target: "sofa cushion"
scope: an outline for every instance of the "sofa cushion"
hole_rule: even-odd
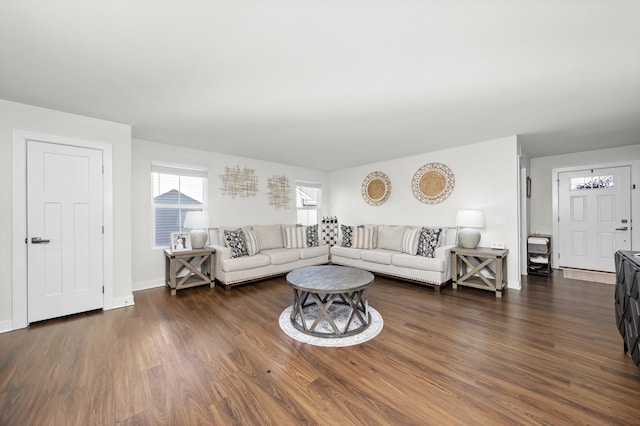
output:
[[[341,246],[331,246],[331,254],[334,256],[338,256],[353,259],[359,260],[361,258],[361,254],[362,250],[360,249],[349,248]]]
[[[352,242],[353,228],[352,226],[344,225],[340,225],[341,234],[342,242],[342,246],[347,248],[352,247]]]
[[[289,263],[294,262],[300,259],[299,251],[294,249],[287,249],[281,248],[279,249],[274,249],[262,250],[261,253],[267,256],[271,259],[270,262],[273,265],[277,265]]]
[[[383,249],[374,249],[370,250],[363,250],[361,253],[361,260],[381,264],[385,264],[390,265],[392,262],[392,257],[399,252],[390,250]]]
[[[367,249],[372,249],[376,248],[375,241],[375,228],[361,226],[353,227],[352,244],[352,248]]]
[[[319,237],[318,228],[319,228],[318,224],[316,224],[307,227],[307,243],[308,247],[315,247],[319,246]]]
[[[247,255],[246,243],[245,239],[244,232],[241,228],[234,230],[225,230],[224,232],[226,244],[231,250],[231,257],[235,258]]]
[[[321,246],[317,246],[298,249],[300,259],[308,259],[321,256],[328,256],[328,245],[323,245]]]
[[[441,230],[439,229],[423,228],[420,232],[419,242],[417,251],[417,255],[432,258],[434,257],[435,250],[439,245]]]
[[[254,225],[253,229],[256,233],[258,237],[259,244],[262,250],[277,248],[283,248],[284,244],[281,226],[278,223],[273,225]]]
[[[381,225],[378,229],[377,248],[380,249],[394,250],[400,252],[402,251],[402,245],[403,239],[405,232],[408,228],[407,226],[393,226]]]
[[[402,242],[402,252],[412,255],[416,255],[418,249],[418,245],[421,233],[421,228],[408,228],[405,232]]]
[[[258,254],[254,256],[246,256],[235,258],[226,259],[222,259],[220,263],[223,271],[228,272],[240,271],[262,267],[270,265],[271,262],[270,257],[262,254]]]
[[[295,248],[302,248],[307,247],[307,226],[289,226],[284,228],[285,234],[284,243],[284,247],[288,249]]]
[[[422,270],[441,272],[445,272],[445,268],[446,264],[444,259],[434,258],[429,258],[421,256],[415,256],[403,253],[400,253],[393,256],[392,260],[392,264],[399,267],[404,267]]]

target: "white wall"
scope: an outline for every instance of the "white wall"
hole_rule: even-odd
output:
[[[482,231],[481,246],[490,246],[492,241],[502,241],[510,251],[508,257],[508,272],[509,288],[520,288],[518,209],[519,166],[517,138],[515,136],[485,142],[347,169],[330,172],[331,214],[337,216],[341,224],[353,225],[364,224],[397,224],[455,226],[456,211],[465,208],[482,209],[485,215],[486,227]],[[432,161],[446,164],[455,176],[455,188],[446,200],[438,204],[425,204],[416,199],[411,188],[411,181],[414,174],[421,166]],[[371,206],[365,202],[361,194],[361,186],[365,177],[372,171],[382,171],[389,176],[392,189],[388,200],[381,206]]]
[[[208,209],[211,215],[213,226],[238,226],[252,224],[296,223],[295,186],[297,181],[320,183],[323,188],[323,215],[328,215],[328,198],[326,192],[328,185],[328,176],[326,172],[235,156],[191,149],[134,138],[132,146],[133,194],[133,283],[136,290],[164,284],[164,256],[162,250],[152,248],[152,219],[150,169],[152,161],[204,167],[208,169]],[[224,173],[225,167],[246,167],[255,170],[258,179],[259,191],[256,196],[246,198],[223,196],[220,189],[222,185],[220,175]],[[291,205],[289,209],[277,209],[269,205],[267,181],[270,176],[285,176],[289,179],[291,191]]]
[[[546,157],[532,158],[530,164],[530,175],[532,179],[532,195],[530,201],[530,231],[553,235],[553,207],[552,192],[554,183],[552,177],[552,169],[557,168],[626,162],[640,160],[640,144],[623,147]],[[634,250],[640,250],[640,226],[636,225],[640,222],[640,170],[632,168],[632,184],[636,184],[636,190],[632,192],[632,219],[635,224],[632,240]]]
[[[0,199],[5,200],[0,205],[0,289],[0,331],[11,329],[12,309],[12,207],[10,201],[12,197],[11,187],[12,181],[12,131],[17,130],[111,144],[113,148],[113,195],[114,241],[115,249],[113,255],[114,299],[130,298],[132,293],[131,274],[131,132],[130,126],[27,105],[0,100]]]

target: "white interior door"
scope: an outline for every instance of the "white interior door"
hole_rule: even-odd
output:
[[[613,168],[590,169],[559,173],[559,266],[562,267],[611,272],[615,272],[614,253],[618,250],[631,250],[631,171],[629,166],[611,167]]]
[[[103,272],[102,177],[102,150],[32,141],[27,141],[27,217],[28,270],[27,274],[28,300],[28,322],[32,322],[97,309],[103,307]]]

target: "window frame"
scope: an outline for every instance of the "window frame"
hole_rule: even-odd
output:
[[[322,184],[318,183],[307,182],[297,181],[295,186],[296,202],[296,222],[298,222],[298,212],[302,210],[308,211],[312,210],[316,211],[317,220],[317,224],[320,224],[322,216]],[[317,198],[317,204],[314,206],[306,206],[298,207],[299,187],[306,188],[314,188],[318,190],[319,194]]]
[[[175,209],[191,211],[207,211],[208,201],[208,169],[203,167],[189,165],[165,163],[163,162],[151,161],[150,182],[151,223],[152,229],[151,240],[152,249],[165,249],[170,247],[170,245],[160,245],[156,243],[157,217],[157,209]],[[202,178],[202,202],[198,204],[183,204],[179,202],[174,204],[159,204],[154,201],[155,197],[163,194],[154,195],[155,191],[154,184],[154,174],[179,176],[177,178],[186,177],[191,177]],[[179,228],[171,232],[182,232],[186,229],[183,226],[183,219],[179,224]],[[178,191],[182,194],[179,184]],[[199,208],[188,208],[191,207],[199,206]]]

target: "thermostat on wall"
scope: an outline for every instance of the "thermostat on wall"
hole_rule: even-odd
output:
[[[491,244],[491,248],[494,249],[504,249],[505,247],[505,246],[504,242],[492,242]]]

